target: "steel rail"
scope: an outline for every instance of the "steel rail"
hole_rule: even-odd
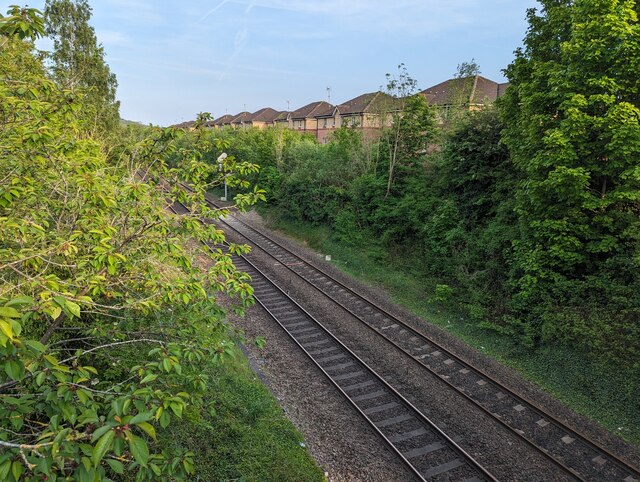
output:
[[[421,481],[427,481],[432,477],[463,469],[465,464],[475,472],[477,476],[463,478],[468,482],[484,480],[492,482],[497,482],[496,478],[472,457],[442,430],[347,347],[320,322],[289,296],[272,280],[245,257],[232,254],[235,266],[251,276],[254,283],[254,298],[343,395],[401,460]],[[429,435],[425,430],[419,428],[409,432],[405,429],[396,430],[395,437],[384,433],[383,428],[409,423],[416,419],[422,426],[427,427],[439,442],[431,438],[428,444],[403,450],[399,446],[404,442]],[[424,465],[429,462],[428,454],[436,453],[441,460],[445,446],[449,448],[456,456],[447,462],[431,465],[430,469],[420,468],[409,459],[418,459]],[[409,417],[394,423],[394,417],[374,421],[371,414],[392,410],[397,413],[398,407],[404,407]],[[311,329],[317,327],[325,337],[325,341],[316,334],[304,336],[309,333],[310,327],[305,328],[296,335],[294,329],[307,322],[311,321]],[[354,389],[353,380],[364,378],[368,384],[367,393],[362,394],[363,387]],[[332,368],[339,368],[343,365],[350,365],[352,371],[338,375],[329,373]],[[278,306],[283,300],[294,309],[278,315]],[[365,408],[361,405],[383,398],[392,402],[375,405]],[[191,212],[181,203],[174,203],[181,205],[180,213],[174,206],[169,206],[178,216]],[[325,347],[315,353],[309,349],[312,345]],[[313,342],[305,344],[301,340],[310,336]],[[331,357],[322,359],[327,353],[334,353]],[[211,250],[216,249],[208,243],[204,243]],[[351,395],[347,392],[362,393],[358,396]],[[338,360],[341,364],[327,364]],[[341,379],[350,385],[340,384]],[[358,370],[358,364],[363,371],[364,375]],[[343,354],[334,354],[341,350]],[[287,321],[282,319],[287,314]],[[326,347],[333,344],[332,349]]]
[[[590,439],[578,430],[571,428],[526,397],[518,394],[482,370],[453,353],[426,335],[417,330],[388,312],[373,301],[350,288],[322,269],[305,260],[277,241],[230,214],[237,223],[260,236],[322,275],[349,293],[365,302],[405,329],[433,346],[468,370],[487,380],[520,404],[526,405],[541,416],[540,421],[544,420],[554,425],[572,439],[577,439],[599,454],[604,455],[628,477],[618,479],[625,482],[634,482],[640,480],[640,471],[611,452]],[[305,281],[346,310],[372,330],[391,343],[470,402],[478,407],[501,425],[507,428],[528,445],[533,448],[561,469],[578,480],[586,481],[590,475],[581,473],[553,455],[550,450],[540,445],[525,435],[521,429],[512,426],[470,395],[466,393],[414,355],[410,353],[364,319],[350,308],[338,301],[323,289],[274,255],[266,248],[233,226],[228,221],[220,220],[230,227]],[[221,208],[206,195],[204,200],[217,209]]]

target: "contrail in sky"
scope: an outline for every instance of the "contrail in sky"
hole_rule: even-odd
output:
[[[219,4],[210,10],[205,14],[201,20],[202,21],[203,21],[219,9],[223,6],[231,1],[232,0],[222,0]]]

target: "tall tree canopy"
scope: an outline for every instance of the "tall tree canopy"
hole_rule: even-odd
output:
[[[515,60],[506,71],[511,84],[502,103],[505,124],[504,139],[523,178],[517,190],[517,209],[520,220],[515,252],[513,279],[517,308],[523,316],[525,330],[534,338],[562,336],[588,343],[589,347],[610,350],[619,355],[636,359],[640,344],[640,125],[640,25],[638,21],[639,4],[634,0],[543,0],[541,9],[528,11],[529,26],[524,49],[517,51]]]
[[[119,104],[116,100],[117,79],[103,59],[105,55],[102,45],[98,44],[94,28],[89,23],[92,10],[87,0],[47,0],[45,10],[46,34],[53,39],[54,48],[50,56],[52,72],[57,83],[64,88],[72,90],[83,89],[88,97],[84,103],[90,111],[89,117],[93,122],[92,131],[96,132],[103,128],[112,129],[119,123]]]
[[[171,129],[149,129],[147,138],[112,148],[86,134],[86,115],[97,115],[85,106],[88,97],[57,85],[48,75],[26,34],[40,23],[27,21],[26,28],[13,29],[26,20],[13,14],[0,28],[0,481],[72,480],[77,481],[114,480],[124,473],[137,480],[178,480],[194,472],[192,452],[158,443],[157,433],[183,416],[184,410],[199,409],[207,377],[203,374],[204,360],[221,361],[234,343],[221,306],[215,301],[221,296],[236,298],[229,306],[240,311],[251,302],[247,275],[236,271],[227,253],[210,251],[195,241],[223,242],[224,234],[213,225],[198,220],[217,216],[204,202],[205,180],[211,178],[244,185],[234,173],[253,174],[255,166],[229,159],[220,174],[217,166],[202,162],[200,148],[207,145],[197,138],[192,149],[180,149],[171,170],[165,159],[182,131]],[[198,216],[171,216],[167,203],[179,196]],[[192,182],[195,192],[170,191],[165,180],[179,177]],[[262,197],[259,190],[243,200]],[[118,156],[107,157],[106,152],[118,152]],[[207,258],[207,267],[196,262]],[[230,249],[243,253],[243,246]]]

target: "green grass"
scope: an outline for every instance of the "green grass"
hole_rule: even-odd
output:
[[[207,370],[210,381],[205,400],[211,405],[199,413],[186,413],[183,423],[171,425],[163,437],[163,442],[175,446],[187,448],[195,453],[197,481],[271,481],[275,482],[298,481],[324,481],[323,472],[314,462],[304,447],[303,439],[292,424],[284,416],[281,408],[268,390],[255,376],[242,352],[238,350],[234,358],[227,358],[222,366],[210,366]]]
[[[510,338],[471,322],[451,308],[446,308],[434,301],[435,280],[426,280],[415,274],[410,273],[410,268],[402,265],[402,260],[395,261],[389,256],[381,256],[379,248],[349,246],[337,241],[327,227],[315,227],[278,216],[276,211],[263,207],[259,209],[270,225],[303,242],[315,250],[331,255],[333,264],[344,271],[366,282],[384,288],[393,300],[433,324],[437,325],[490,356],[520,372],[523,377],[535,383],[553,395],[575,411],[597,422],[625,440],[640,447],[640,370],[617,364],[607,364],[585,353],[577,352],[566,346],[549,346],[535,350],[528,349],[517,344]]]

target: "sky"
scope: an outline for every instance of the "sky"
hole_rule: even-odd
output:
[[[123,118],[148,124],[168,125],[194,119],[198,112],[209,112],[215,117],[268,107],[278,110],[294,110],[316,100],[329,100],[336,105],[364,93],[376,91],[386,84],[385,73],[396,74],[398,65],[403,62],[411,77],[417,80],[421,90],[452,77],[460,63],[474,59],[479,64],[482,75],[496,81],[505,81],[502,70],[510,63],[526,32],[526,9],[537,6],[536,0],[187,0],[178,1],[152,0],[89,0],[93,10],[92,24],[105,50],[106,60],[119,81],[118,94]],[[32,0],[28,6],[43,9],[45,0]],[[0,2],[0,11],[6,12],[8,5],[21,2]],[[49,49],[52,43],[45,41],[38,44],[43,49]]]

